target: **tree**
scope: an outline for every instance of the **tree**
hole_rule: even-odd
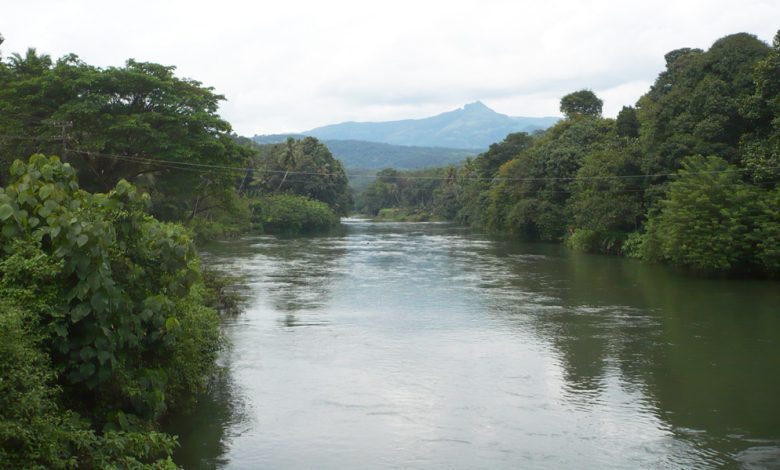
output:
[[[591,90],[584,89],[566,95],[561,98],[560,107],[560,111],[568,118],[573,118],[579,116],[583,116],[600,117],[602,112],[603,101],[596,96]]]
[[[755,226],[761,211],[759,204],[763,197],[758,188],[743,182],[737,168],[718,156],[695,156],[685,159],[678,178],[670,184],[667,199],[663,202],[661,212],[650,220],[648,231],[649,243],[656,243],[661,257],[676,265],[707,273],[730,272],[748,269],[755,264],[756,245]]]
[[[571,194],[570,185],[588,154],[610,142],[609,136],[615,133],[613,122],[599,118],[584,119],[568,119],[560,122],[550,129],[529,148],[517,157],[501,166],[489,191],[489,200],[485,217],[486,227],[493,232],[509,231],[525,238],[547,240],[560,240],[568,223],[563,209]]]
[[[237,186],[238,173],[224,170],[203,171],[202,164],[223,167],[244,167],[247,154],[232,138],[230,125],[217,115],[218,104],[225,98],[199,82],[174,76],[175,67],[128,60],[124,67],[97,68],[86,64],[74,55],[64,56],[54,64],[48,56],[40,56],[31,48],[25,56],[13,55],[8,62],[9,73],[3,74],[0,89],[0,133],[11,137],[0,140],[0,150],[6,159],[25,158],[36,152],[59,154],[73,165],[84,188],[91,191],[109,191],[121,178],[134,183],[145,191],[157,193],[167,204],[152,208],[157,215],[169,220],[187,219],[197,207],[214,206],[202,203],[204,198],[220,199],[219,192]]]
[[[754,181],[764,184],[775,184],[780,174],[780,30],[774,38],[772,49],[768,56],[757,63],[753,75],[755,91],[753,95],[744,99],[742,103],[741,112],[749,121],[751,125],[751,131],[742,136],[741,145],[743,156],[742,160],[750,172]]]
[[[724,37],[718,40],[705,52],[698,49],[680,49],[666,54],[666,68],[657,78],[650,91],[641,97],[637,104],[637,117],[641,125],[641,137],[646,153],[642,169],[647,173],[668,173],[679,169],[683,157],[697,154],[719,156],[734,164],[740,161],[739,144],[742,137],[752,126],[740,110],[747,99],[754,94],[753,72],[757,63],[771,52],[767,45],[752,35],[741,33]]]
[[[628,144],[617,142],[612,145],[593,151],[586,156],[571,186],[572,196],[567,202],[566,210],[570,217],[571,222],[567,245],[584,251],[617,254],[622,253],[622,245],[628,233],[638,229],[644,211],[643,202],[643,180],[635,176],[640,173],[639,164],[639,150],[634,141]]]
[[[639,136],[639,121],[638,121],[635,108],[628,106],[623,106],[616,119],[616,131],[619,136],[624,137],[635,138]]]
[[[328,204],[337,214],[345,215],[351,206],[351,198],[348,188],[348,181],[341,162],[335,159],[327,147],[314,137],[306,137],[300,140],[288,139],[284,144],[276,144],[263,149],[253,158],[252,169],[254,176],[249,189],[265,193],[289,193],[307,197]]]

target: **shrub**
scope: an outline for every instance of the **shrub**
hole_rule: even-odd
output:
[[[707,273],[735,271],[748,268],[755,264],[755,226],[760,210],[758,203],[763,195],[759,189],[742,181],[740,172],[720,157],[696,157],[686,159],[677,179],[669,185],[668,198],[663,201],[661,212],[651,218],[647,226],[647,238],[642,245],[647,245],[648,255],[655,253],[675,265]]]
[[[251,204],[253,225],[256,230],[261,230],[270,233],[297,234],[312,233],[326,231],[338,225],[339,218],[327,204],[301,196],[288,194],[279,194],[264,197],[257,199]]]
[[[17,160],[12,167],[10,182],[0,193],[0,297],[24,306],[33,317],[41,351],[47,357],[63,388],[63,403],[89,417],[96,428],[115,429],[117,442],[129,439],[127,445],[147,439],[156,440],[143,446],[168,448],[167,437],[154,437],[154,423],[171,405],[187,403],[186,395],[199,392],[212,370],[220,344],[217,312],[205,306],[197,256],[187,231],[180,225],[159,222],[146,213],[150,201],[123,180],[108,194],[91,194],[79,189],[73,168],[54,157],[34,156],[26,164]],[[111,449],[106,441],[95,448]]]
[[[571,248],[580,251],[591,253],[614,254],[618,255],[623,254],[623,245],[628,234],[617,230],[611,231],[603,231],[580,228],[574,230],[565,240],[566,245]]]

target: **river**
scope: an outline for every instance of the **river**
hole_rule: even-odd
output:
[[[187,468],[349,469],[378,468],[490,469],[579,468],[780,468],[780,283],[769,281],[707,280],[621,258],[574,253],[560,246],[497,240],[444,223],[378,223],[348,218],[340,235],[291,239],[262,236],[211,245],[204,254],[206,262],[243,278],[246,310],[222,322],[229,345],[222,356],[223,371],[193,414],[174,419],[169,428],[181,436],[176,461]]]

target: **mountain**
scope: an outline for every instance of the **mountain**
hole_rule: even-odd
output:
[[[390,167],[398,169],[411,169],[458,164],[470,156],[475,156],[480,152],[476,150],[435,147],[405,146],[354,140],[324,140],[325,144],[337,159],[341,160],[345,167],[350,168],[380,169]]]
[[[480,151],[469,149],[459,149],[436,147],[404,146],[373,142],[354,140],[322,140],[332,153],[346,168],[376,170],[391,167],[398,169],[415,169],[461,163],[469,156],[474,156]],[[306,136],[302,134],[277,134],[273,135],[256,135],[251,139],[260,144],[268,144],[283,143],[289,136],[298,139]]]
[[[332,140],[355,140],[399,145],[425,147],[443,147],[457,149],[485,150],[491,143],[500,142],[509,133],[521,131],[532,132],[536,130],[548,128],[561,118],[555,117],[511,117],[494,111],[481,102],[477,101],[458,109],[427,118],[380,122],[348,122],[315,128],[302,133],[327,141]]]

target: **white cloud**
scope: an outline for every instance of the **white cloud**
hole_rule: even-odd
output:
[[[624,105],[633,104],[662,69],[664,53],[683,46],[707,48],[717,37],[746,30],[769,42],[778,27],[780,2],[752,0],[738,2],[693,0],[621,1],[614,0],[580,1],[549,0],[542,2],[488,0],[474,1],[330,1],[246,2],[226,0],[219,2],[140,0],[131,3],[88,0],[52,1],[37,0],[5,5],[0,20],[0,32],[7,38],[1,49],[6,54],[34,47],[55,57],[74,51],[90,64],[120,65],[129,57],[177,66],[180,75],[197,79],[228,97],[221,112],[242,135],[298,130],[345,120],[380,120],[427,116],[480,99],[500,112],[512,115],[557,115],[559,97],[580,88],[592,88],[605,100],[605,115],[613,115]]]

